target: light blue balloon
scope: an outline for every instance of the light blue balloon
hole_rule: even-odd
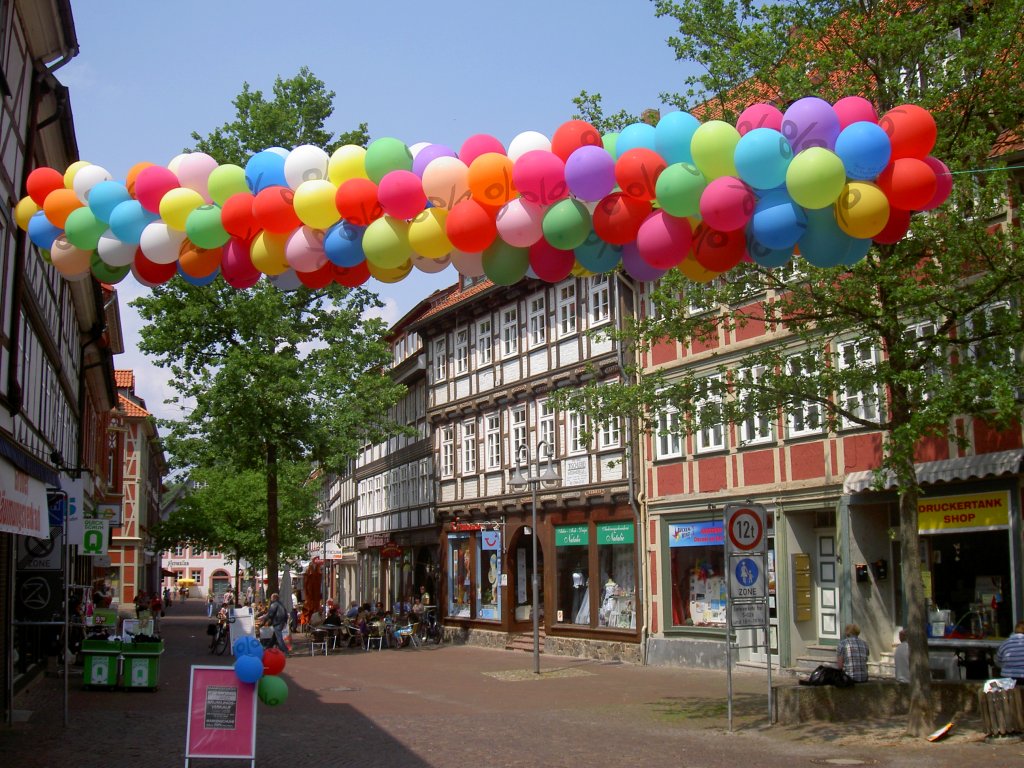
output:
[[[180,264],[177,267],[178,276],[191,285],[199,287],[204,287],[213,283],[220,274],[219,268],[209,275],[205,277],[196,277],[189,275],[182,270]]]
[[[136,244],[140,242],[142,232],[148,224],[159,219],[159,215],[146,210],[138,200],[129,200],[117,204],[110,213],[108,223],[111,231],[117,239],[125,243]]]
[[[793,255],[793,248],[777,249],[772,249],[758,242],[754,237],[751,230],[751,224],[747,226],[747,253],[756,264],[766,268],[772,269],[784,266],[789,262]]]
[[[625,127],[619,134],[615,149],[615,157],[620,157],[629,150],[637,148],[646,148],[656,152],[656,131],[655,127],[645,123],[634,123]]]
[[[793,153],[790,145],[781,132],[768,128],[754,128],[741,137],[734,150],[734,163],[740,178],[755,189],[773,189],[785,183],[786,172],[793,157]]]
[[[873,241],[870,239],[851,238],[848,250],[844,256],[842,263],[848,266],[852,266],[865,258],[871,247]]]
[[[267,276],[268,281],[277,289],[283,291],[293,291],[298,289],[303,286],[294,269],[289,269],[279,275]]]
[[[794,203],[786,192],[774,191],[763,195],[757,203],[749,225],[749,232],[755,241],[770,250],[787,249],[791,252],[793,247],[804,234],[808,225],[807,215],[803,209]]]
[[[574,249],[574,254],[578,263],[590,272],[599,273],[605,273],[613,270],[622,262],[623,246],[610,244],[602,240],[592,229],[583,243]]]
[[[93,187],[89,194],[88,207],[99,221],[109,223],[110,216],[116,206],[131,199],[130,193],[122,182],[107,180],[100,182]]]
[[[859,240],[848,235],[839,228],[833,212],[833,206],[826,208],[807,211],[807,230],[798,242],[801,256],[813,266],[825,268],[843,265],[858,252],[862,245]],[[857,258],[862,258],[863,254]]]
[[[324,251],[329,261],[340,267],[351,267],[356,266],[366,260],[362,245],[362,239],[365,228],[354,225],[346,221],[341,221],[327,229],[323,242]]]
[[[288,187],[284,171],[285,161],[285,156],[279,153],[278,148],[272,148],[255,154],[247,161],[245,168],[245,175],[248,186],[254,195],[266,188],[273,186]]]
[[[693,159],[690,146],[693,135],[701,124],[699,120],[689,113],[681,111],[674,111],[667,114],[660,119],[655,129],[655,149],[669,165],[680,162],[693,163]]]
[[[28,225],[28,235],[31,242],[39,248],[45,250],[50,250],[55,239],[63,234],[63,229],[55,226],[48,220],[42,211],[39,211],[30,218]]]
[[[873,180],[887,167],[891,156],[891,145],[888,135],[878,124],[865,121],[860,121],[851,124],[841,131],[835,142],[835,153],[842,161],[848,177],[855,180]]]

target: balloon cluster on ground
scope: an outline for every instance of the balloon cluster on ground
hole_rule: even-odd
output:
[[[287,684],[279,675],[286,665],[286,655],[275,647],[265,649],[255,637],[243,636],[234,641],[232,650],[236,658],[234,669],[236,675],[240,682],[257,684],[257,695],[262,702],[270,706],[275,706],[284,702],[288,696]]]
[[[16,221],[64,277],[116,283],[130,273],[142,284],[159,285],[177,275],[193,285],[207,285],[219,276],[235,288],[249,288],[264,276],[282,289],[362,284],[371,277],[397,283],[415,268],[432,274],[452,264],[462,274],[509,286],[528,276],[555,283],[569,275],[608,272],[620,266],[637,280],[653,280],[673,268],[695,281],[706,281],[748,259],[766,267],[781,267],[796,253],[817,267],[852,265],[865,256],[872,243],[894,244],[908,232],[911,212],[934,209],[948,198],[953,182],[947,166],[931,155],[937,127],[930,113],[915,105],[899,106],[879,117],[870,101],[854,95],[831,104],[817,97],[801,98],[784,111],[764,102],[747,107],[734,125],[714,119],[703,123],[687,112],[669,112],[655,125],[637,123],[604,137],[588,122],[570,119],[549,137],[531,130],[518,135],[506,147],[492,135],[474,134],[458,148],[381,137],[365,147],[346,144],[330,155],[318,147],[270,148],[252,155],[244,167],[220,163],[202,152],[179,154],[166,167],[139,162],[118,182],[102,167],[79,160],[64,171],[38,167],[27,176],[27,196],[16,205]]]

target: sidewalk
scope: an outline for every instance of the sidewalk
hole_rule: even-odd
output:
[[[739,669],[734,675],[734,731],[727,731],[726,676],[721,672],[643,667],[543,656],[540,679],[532,673],[532,655],[519,652],[446,645],[367,652],[357,648],[312,658],[303,639],[297,638],[296,655],[290,658],[283,674],[289,685],[289,699],[279,707],[259,706],[257,725],[257,766],[336,766],[432,768],[444,766],[573,766],[687,766],[748,768],[802,764],[881,764],[895,766],[1021,766],[1024,743],[985,744],[979,732],[963,728],[936,745],[901,736],[902,723],[823,723],[787,728],[768,726],[766,675],[762,671]],[[185,720],[191,664],[231,665],[231,656],[210,656],[203,601],[176,602],[163,621],[164,652],[158,691],[83,691],[80,675],[70,681],[70,727],[62,726],[62,680],[41,677],[16,699],[16,709],[31,712],[27,720],[0,731],[0,749],[5,765],[20,768],[88,768],[184,766]],[[239,765],[238,761],[200,760],[194,765]]]

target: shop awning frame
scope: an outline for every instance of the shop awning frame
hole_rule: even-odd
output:
[[[915,464],[918,482],[923,485],[944,482],[952,482],[1018,473],[1024,453],[1024,449],[1016,449]],[[848,495],[874,490],[876,470],[868,470],[849,473],[844,480],[843,493]],[[894,477],[890,471],[883,474],[884,487],[879,490],[891,490],[897,487]]]

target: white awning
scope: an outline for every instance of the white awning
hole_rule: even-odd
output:
[[[922,484],[929,484],[958,481],[1018,473],[1024,453],[1022,449],[1010,450],[922,463],[915,465],[918,481]],[[843,488],[844,494],[852,494],[873,489],[875,470],[852,472],[845,477]],[[889,471],[884,474],[884,491],[896,488],[895,478]]]

